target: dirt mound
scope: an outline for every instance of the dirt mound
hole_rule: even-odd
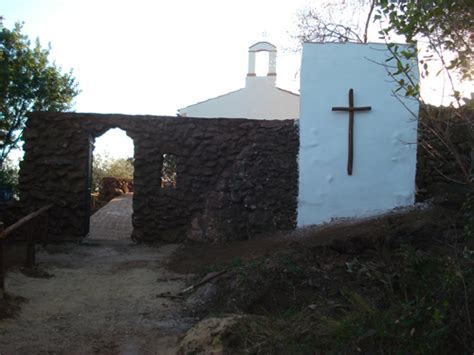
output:
[[[459,212],[434,207],[414,210],[362,221],[328,226],[314,230],[300,231],[290,236],[250,241],[244,245],[238,243],[208,247],[208,252],[202,260],[199,254],[200,246],[186,246],[175,255],[189,271],[205,273],[210,271],[227,270],[221,276],[203,285],[187,298],[189,308],[194,309],[200,317],[221,312],[257,315],[257,318],[243,318],[231,326],[232,342],[223,344],[236,352],[265,353],[306,353],[316,351],[377,352],[383,349],[430,352],[439,349],[451,352],[472,351],[474,337],[471,329],[470,312],[474,307],[470,300],[474,298],[474,272],[474,252],[470,251],[470,241],[464,240]]]
[[[335,248],[346,248],[348,253],[355,254],[365,249],[370,248],[381,241],[394,246],[399,245],[403,238],[417,235],[420,240],[433,231],[447,229],[446,224],[447,212],[442,208],[422,204],[411,210],[405,211],[396,211],[382,216],[360,220],[343,220],[325,225],[298,229],[294,231],[259,235],[254,240],[209,244],[199,244],[189,243],[182,246],[173,256],[167,265],[172,270],[179,273],[205,273],[228,266],[243,260],[250,260],[268,256],[277,251],[291,249],[292,243],[296,242],[307,247],[327,245],[331,245]]]

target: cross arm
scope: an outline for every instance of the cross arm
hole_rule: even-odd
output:
[[[332,107],[332,111],[336,111],[351,112],[368,111],[372,109],[371,106],[365,106],[361,107]]]

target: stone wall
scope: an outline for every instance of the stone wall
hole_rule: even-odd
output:
[[[231,239],[246,239],[259,232],[294,228],[296,220],[298,129],[293,120],[273,121],[238,119],[208,119],[164,117],[62,113],[31,113],[25,132],[25,158],[21,165],[20,188],[22,201],[32,209],[53,201],[57,207],[52,211],[50,233],[52,239],[60,240],[81,239],[86,233],[88,194],[89,143],[112,127],[122,128],[133,140],[135,145],[133,218],[134,238],[138,240],[180,240],[186,237],[202,240]],[[163,154],[175,154],[177,165],[177,188],[161,188]]]

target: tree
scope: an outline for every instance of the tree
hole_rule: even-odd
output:
[[[27,36],[22,33],[22,25],[18,23],[11,30],[4,27],[0,17],[0,169],[12,149],[17,148],[22,140],[22,133],[26,123],[26,113],[32,111],[62,111],[71,109],[74,97],[79,93],[76,81],[71,72],[65,73],[54,63],[49,62],[50,47],[43,49],[38,38],[33,47]]]
[[[96,153],[93,160],[92,181],[92,191],[99,191],[101,182],[104,177],[111,177],[129,179],[133,179],[134,167],[133,162],[133,158],[112,158],[107,154],[101,155]]]
[[[176,187],[177,179],[177,163],[176,156],[172,154],[164,154],[163,156],[162,175],[162,187],[165,186],[172,186]]]
[[[343,1],[325,0],[318,3],[318,8],[307,8],[297,13],[297,33],[294,37],[301,43],[306,42],[346,42],[367,43],[369,27],[372,16],[377,0],[351,0]]]
[[[470,81],[474,72],[472,61],[474,57],[474,5],[469,0],[456,0],[452,1],[440,0],[391,0],[379,0],[379,6],[374,20],[383,21],[388,24],[380,32],[381,36],[387,43],[392,56],[389,62],[393,63],[393,69],[388,70],[389,75],[396,80],[400,91],[406,96],[423,99],[420,95],[420,86],[411,76],[411,69],[409,65],[403,64],[404,60],[419,57],[419,66],[422,78],[430,76],[434,62],[439,68],[436,74],[444,73],[453,96],[453,102],[448,110],[440,108],[432,108],[425,119],[420,119],[419,128],[421,132],[426,131],[436,138],[443,150],[449,151],[457,164],[463,180],[457,181],[474,189],[472,166],[461,158],[457,148],[453,141],[452,132],[456,128],[467,133],[472,152],[474,152],[474,124],[472,112],[472,101],[462,97],[459,86],[463,81]],[[395,43],[389,43],[391,33],[402,35],[406,40],[408,47],[401,50]],[[421,54],[418,45],[421,40],[425,45]],[[429,149],[433,149],[433,143],[428,141]],[[423,147],[426,142],[422,140],[419,144]],[[432,122],[438,121],[435,129]],[[443,156],[442,152],[435,152],[439,156]]]
[[[456,100],[461,101],[459,93],[454,86],[453,73],[459,74],[462,80],[471,80],[474,72],[474,68],[472,64],[474,43],[474,6],[472,0],[351,0],[344,1],[326,0],[318,3],[318,8],[307,8],[297,14],[297,32],[295,36],[300,42],[350,42],[367,43],[368,38],[369,24],[374,21],[381,30],[382,39],[389,43],[391,34],[402,35],[410,47],[408,54],[409,58],[419,54],[418,41],[422,40],[426,55],[422,58],[421,67],[423,76],[429,75],[428,62],[434,57],[441,62],[441,71],[446,71]]]
[[[374,19],[388,24],[379,32],[387,43],[390,39],[390,34],[395,33],[404,37],[409,47],[408,51],[397,53],[404,57],[413,57],[419,53],[418,43],[421,39],[425,44],[425,53],[420,60],[422,76],[429,76],[429,63],[434,57],[441,65],[439,72],[444,72],[447,76],[453,95],[459,107],[462,103],[460,93],[456,88],[456,81],[452,79],[455,75],[462,80],[471,80],[474,73],[472,62],[474,58],[474,4],[469,0],[453,0],[449,1],[443,0],[378,0],[378,9]]]
[[[458,169],[460,178],[455,180],[439,171],[447,180],[466,187],[466,200],[463,207],[465,218],[465,235],[473,237],[474,230],[474,100],[462,97],[459,86],[463,81],[472,81],[474,70],[472,63],[474,58],[474,5],[472,0],[390,0],[379,0],[379,6],[375,20],[386,20],[388,25],[379,32],[387,43],[392,32],[404,36],[409,47],[401,51],[395,43],[387,45],[393,55],[391,61],[395,63],[394,69],[387,72],[396,80],[402,92],[407,96],[419,98],[420,89],[410,76],[410,68],[402,64],[403,59],[415,57],[419,52],[417,44],[421,40],[427,44],[423,55],[419,56],[421,76],[426,77],[431,74],[433,58],[438,64],[439,68],[437,74],[444,73],[452,93],[453,103],[447,108],[425,106],[425,116],[420,117],[419,126],[419,134],[433,139],[420,139],[421,148],[445,162],[454,161]],[[463,159],[460,149],[453,135],[455,131],[464,133],[465,139],[464,145],[470,146],[470,159]]]
[[[0,185],[6,185],[11,187],[13,191],[12,191],[14,196],[18,196],[19,190],[18,192],[19,176],[19,166],[12,161],[8,157],[3,163],[2,169],[0,171]]]

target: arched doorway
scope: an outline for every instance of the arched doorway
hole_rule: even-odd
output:
[[[87,240],[112,240],[129,239],[133,230],[132,224],[133,204],[134,143],[124,130],[117,128],[110,128],[96,137],[90,137],[89,144],[89,156],[87,190],[88,205],[89,211],[85,214],[89,217],[86,222]]]

